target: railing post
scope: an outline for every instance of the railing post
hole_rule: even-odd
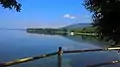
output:
[[[58,52],[58,56],[61,55],[62,55],[62,47],[59,47]]]
[[[63,50],[62,52],[62,47],[59,47],[58,52],[58,67],[62,67],[62,54]]]

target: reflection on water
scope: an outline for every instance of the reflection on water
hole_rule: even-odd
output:
[[[100,41],[94,36],[79,36],[75,35],[77,36],[61,36],[63,37],[76,42],[80,43],[81,42],[93,44],[94,46],[105,47],[109,47],[108,43]]]
[[[26,57],[39,55],[53,52],[57,51],[58,47],[63,47],[63,50],[70,50],[81,49],[85,49],[102,48],[98,45],[103,45],[103,43],[95,41],[85,40],[85,38],[79,37],[78,36],[72,37],[64,36],[66,37],[56,36],[45,35],[33,34],[27,33],[24,31],[0,31],[0,50],[0,62],[4,62],[14,60],[20,58]],[[106,52],[100,51],[102,52],[92,52],[84,53],[66,54],[62,55],[62,67],[85,67],[83,66],[94,64],[108,61],[117,60],[119,59],[119,57],[117,53],[113,51],[104,51]],[[10,67],[58,67],[58,59],[57,55],[55,56],[46,58],[38,60],[31,62],[29,62],[13,66]],[[106,67],[120,67],[120,64],[114,64],[116,65],[103,66]]]

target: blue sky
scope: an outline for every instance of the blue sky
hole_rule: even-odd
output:
[[[83,0],[18,0],[18,3],[19,1],[22,5],[22,8],[21,12],[17,12],[14,10],[5,9],[1,7],[0,8],[0,14],[1,12],[0,21],[0,28],[20,28],[37,27],[49,27],[56,28],[72,24],[79,23],[89,23],[91,22],[91,18],[90,13],[86,10],[82,4],[83,2]]]

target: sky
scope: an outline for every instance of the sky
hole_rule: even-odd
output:
[[[1,12],[0,21],[0,28],[17,28],[21,29],[25,28],[34,27],[47,28],[45,27],[57,28],[73,24],[80,23],[91,23],[91,16],[90,12],[88,12],[85,8],[82,3],[83,3],[83,0],[17,0],[18,2],[22,4],[22,8],[21,12],[16,12],[15,10],[5,9],[0,6],[0,14]]]

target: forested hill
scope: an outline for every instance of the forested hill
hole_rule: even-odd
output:
[[[76,23],[78,24],[74,24],[63,27],[61,28],[70,29],[76,29],[88,27],[92,26],[92,24],[90,23]]]

